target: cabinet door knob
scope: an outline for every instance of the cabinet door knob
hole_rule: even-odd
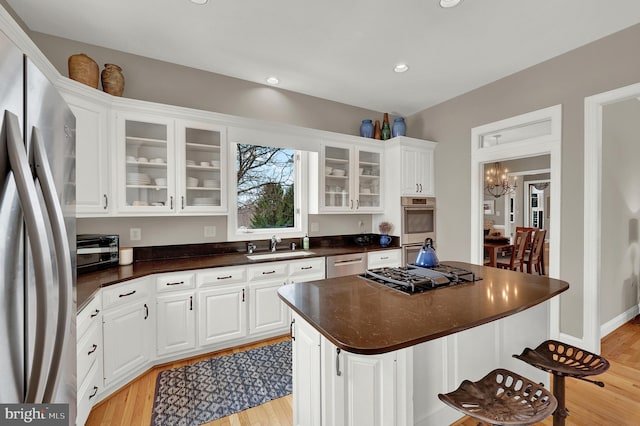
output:
[[[99,313],[101,311],[97,309],[89,316],[92,318],[96,317]]]
[[[145,302],[144,306],[145,310],[145,316],[144,318],[145,320],[148,319],[149,315],[149,309],[147,304]]]
[[[88,351],[88,355],[90,355],[96,351],[98,346],[95,344],[93,344],[91,350]]]
[[[340,348],[336,348],[336,374],[337,376],[341,376],[342,374],[340,370],[340,360],[339,356],[341,351]]]
[[[293,327],[295,323],[295,318],[293,318],[290,323],[290,335],[292,340],[295,341],[295,336],[293,331]]]
[[[108,198],[107,194],[103,194],[104,200],[104,210],[107,210],[108,208]]]

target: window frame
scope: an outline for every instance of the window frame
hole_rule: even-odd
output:
[[[281,238],[301,238],[308,234],[308,182],[307,174],[309,161],[307,152],[293,148],[286,148],[294,151],[294,171],[295,175],[294,184],[294,228],[274,228],[248,229],[242,230],[238,228],[237,177],[236,164],[237,148],[238,142],[229,142],[228,169],[228,204],[227,227],[227,241],[245,241],[268,240],[274,235]],[[271,146],[273,145],[247,142],[241,144],[250,144],[262,146]]]

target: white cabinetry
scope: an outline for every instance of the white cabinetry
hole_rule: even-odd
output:
[[[382,183],[384,178],[382,158],[383,150],[378,148],[336,143],[322,143],[318,171],[319,178],[317,185],[315,179],[311,179],[313,193],[318,192],[317,208],[319,213],[364,213],[379,212],[383,210]],[[313,205],[311,210],[316,210]]]
[[[216,124],[173,118],[169,112],[162,114],[145,114],[123,110],[115,113],[117,149],[116,161],[117,173],[118,212],[126,214],[163,215],[180,214],[199,214],[226,212],[226,128]]]
[[[77,387],[78,391],[77,408],[77,424],[84,424],[92,407],[97,400],[97,394],[103,389],[103,349],[102,326],[102,300],[99,293],[77,315]]]
[[[111,168],[111,161],[108,136],[108,125],[109,105],[92,95],[84,94],[85,89],[76,88],[70,89],[65,86],[61,92],[76,118],[76,210],[79,217],[103,216],[110,214],[112,203],[110,188]]]
[[[178,207],[180,213],[204,213],[218,211],[226,211],[226,128],[212,124],[190,121],[178,120],[176,124],[177,134],[178,163],[178,179],[179,203]]]
[[[116,191],[118,195],[118,212],[123,213],[169,213],[174,211],[175,205],[175,167],[176,163],[175,150],[174,123],[170,118],[159,116],[120,111],[116,113],[116,137],[117,149],[116,164],[117,178]]]
[[[156,276],[157,308],[157,355],[163,355],[195,349],[196,345],[196,330],[194,305],[195,301],[195,273],[183,273],[181,274],[165,274]]]
[[[434,152],[436,143],[400,136],[385,142],[385,161],[387,173],[387,190],[401,188],[401,195],[410,196],[434,196]],[[397,193],[388,192],[389,196],[393,193],[397,199]]]
[[[289,273],[288,284],[298,283],[311,281],[320,280],[325,278],[325,257],[319,257],[315,258],[293,260],[289,262]]]
[[[288,266],[286,262],[273,262],[248,267],[249,291],[250,295],[249,312],[249,334],[255,334],[277,330],[285,330],[288,325],[288,314],[286,306],[279,298],[277,292],[278,288],[287,283],[288,271]]]
[[[401,249],[391,249],[387,250],[384,250],[369,252],[367,254],[368,261],[367,268],[370,269],[386,267],[398,267],[402,265],[402,253]]]
[[[151,358],[153,348],[155,344],[153,340],[153,326],[154,322],[151,310],[153,306],[150,302],[152,285],[151,278],[143,278],[112,286],[103,291],[103,334],[105,350],[104,355],[104,377],[106,386],[124,377],[129,373],[146,364]]]
[[[321,374],[320,369],[321,361],[320,357],[321,349],[320,345],[321,335],[310,325],[295,314],[292,325],[292,361],[294,406],[293,413],[293,426],[318,426],[322,425],[321,418]]]
[[[197,281],[199,289],[198,301],[199,315],[199,335],[198,342],[200,346],[210,345],[242,338],[247,335],[246,318],[246,295],[246,268],[242,267],[235,268],[234,267],[212,269],[197,273]]]

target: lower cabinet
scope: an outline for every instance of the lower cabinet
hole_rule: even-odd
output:
[[[103,347],[102,324],[102,304],[101,295],[98,294],[77,314],[77,424],[81,425],[85,423],[90,411],[97,399],[97,394],[103,390]]]
[[[246,317],[246,291],[244,283],[238,285],[224,286],[199,290],[199,335],[198,342],[200,346],[209,345],[241,338],[247,336]]]
[[[321,418],[321,335],[313,327],[296,315],[293,315],[292,324],[292,349],[293,397],[293,426],[318,426],[322,425]]]
[[[340,350],[298,315],[293,314],[293,383],[294,425],[357,426],[362,425],[381,426],[404,425],[413,424],[413,416],[411,366],[413,361],[411,349],[405,349],[378,355],[360,355]]]
[[[160,274],[155,277],[157,294],[156,301],[156,342],[158,355],[165,355],[196,349],[195,273]]]
[[[287,262],[271,262],[247,267],[247,272],[249,283],[249,334],[257,334],[281,330],[286,331],[289,323],[289,319],[287,307],[280,299],[277,293],[279,287],[286,284],[287,280],[289,267]]]
[[[139,279],[112,287],[104,291],[103,335],[104,343],[104,373],[105,387],[124,377],[129,373],[146,364],[151,359],[152,349],[156,344],[153,340],[155,319],[151,311],[152,306],[148,292],[150,287],[147,279]],[[112,304],[107,305],[111,300]]]

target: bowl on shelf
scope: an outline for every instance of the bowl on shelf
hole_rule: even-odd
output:
[[[139,163],[147,163],[148,161],[149,160],[145,157],[138,157],[137,160]]]
[[[127,155],[129,156],[126,156],[126,161],[129,162],[136,162],[136,157],[131,155]]]
[[[187,177],[186,184],[187,182],[187,187],[197,187],[198,185],[198,179],[194,177]]]
[[[336,176],[337,176],[341,177],[346,175],[346,174],[345,170],[341,169],[333,169],[331,175]]]
[[[188,166],[192,166],[196,164],[195,161],[191,160],[186,160],[186,165]]]
[[[325,174],[327,175],[331,175],[331,174],[333,170],[333,168],[331,167],[325,166]]]
[[[155,158],[150,160],[150,163],[159,164],[164,164],[165,160],[162,158]]]
[[[166,186],[167,184],[167,179],[165,178],[156,178],[155,180],[155,184],[158,186]]]
[[[200,164],[200,166],[205,167],[209,167],[210,165],[211,164],[207,161],[202,161],[198,164]]]

